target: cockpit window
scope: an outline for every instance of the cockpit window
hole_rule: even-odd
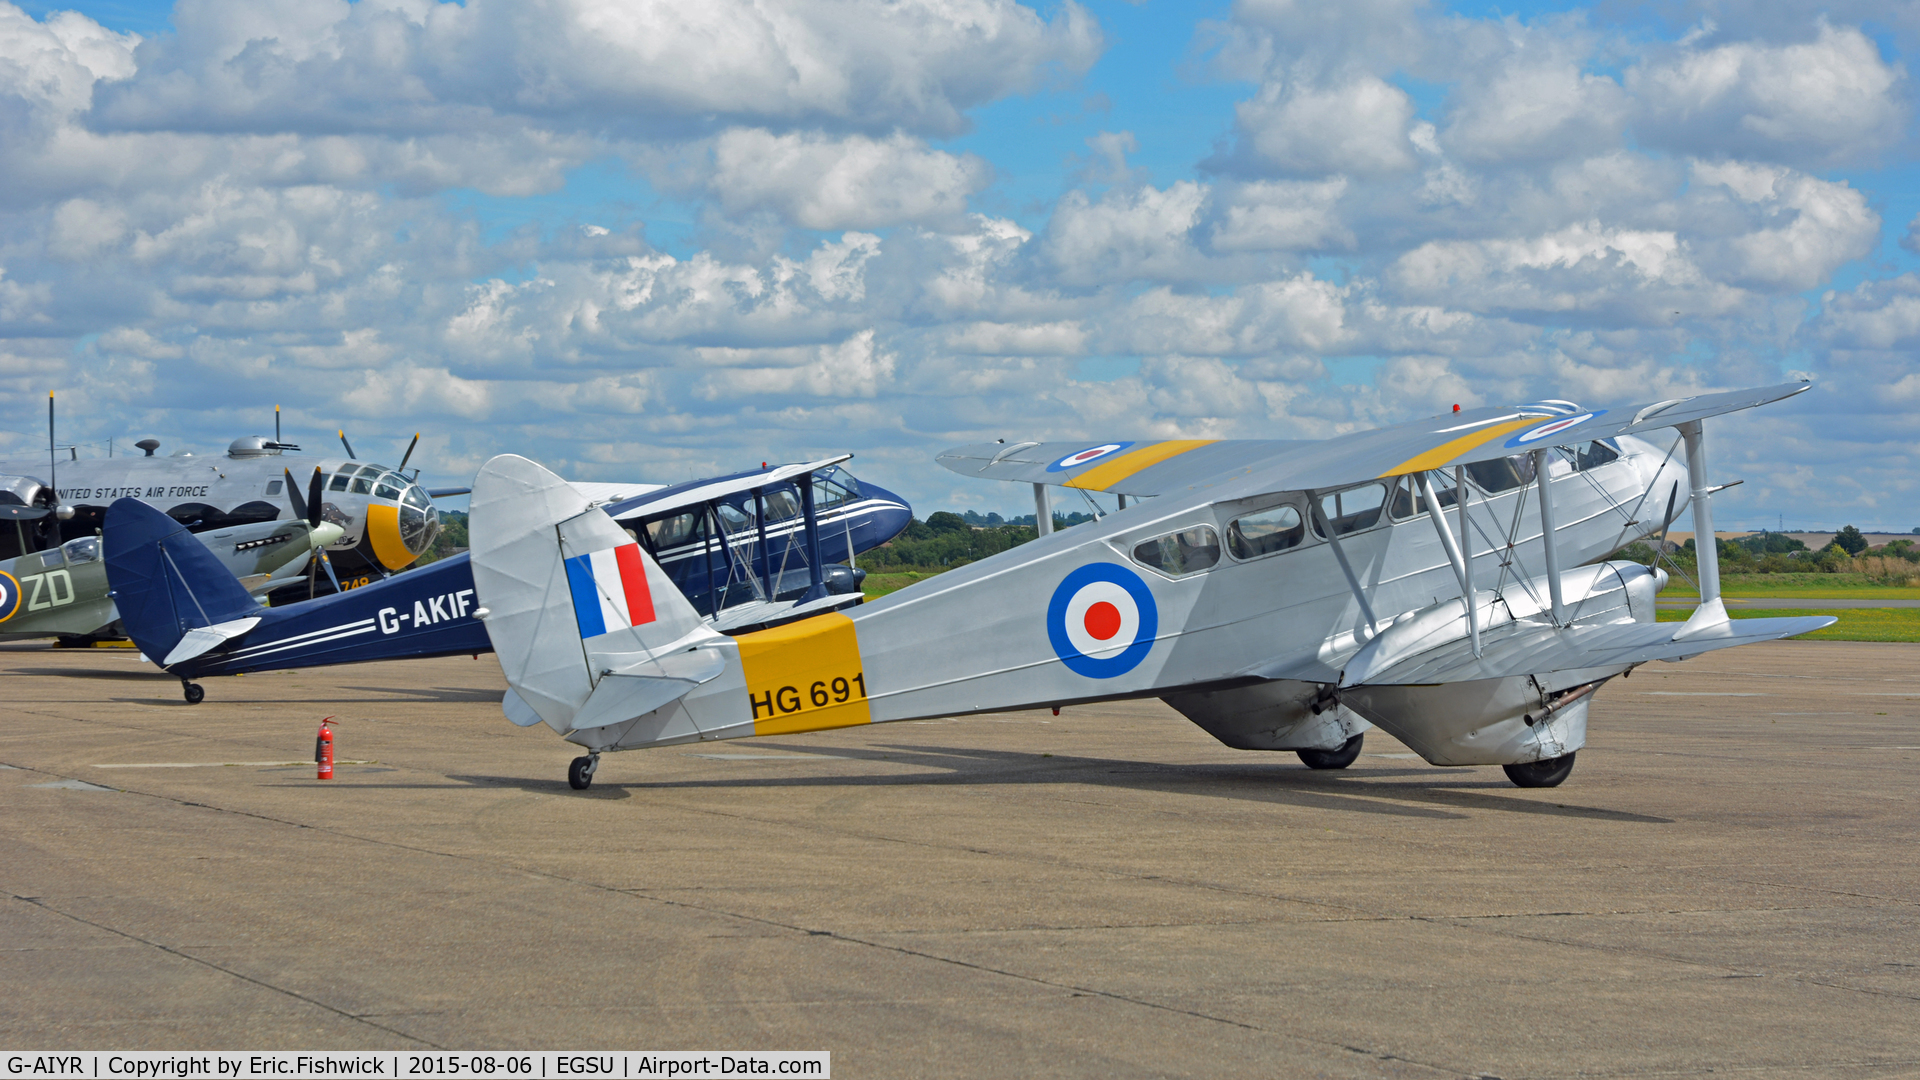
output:
[[[351,492],[355,494],[369,494],[372,490],[372,479],[363,473],[352,480]]]
[[[816,474],[816,509],[823,509],[861,498],[862,494],[858,481],[849,473],[837,466],[833,466]]]
[[[1390,512],[1395,520],[1404,520],[1427,513],[1426,501],[1420,491],[1414,476],[1403,476],[1398,482],[1391,501]],[[1443,509],[1454,506],[1457,502],[1457,493],[1452,483],[1451,477],[1444,473],[1438,473],[1433,476],[1438,502]]]
[[[1620,456],[1617,445],[1609,439],[1580,443],[1572,447],[1560,447],[1559,449],[1572,460],[1576,471],[1583,471],[1616,461]]]
[[[387,473],[378,477],[375,491],[376,497],[397,500],[401,497],[401,490],[405,487],[407,482],[393,473]]]
[[[781,489],[765,492],[763,497],[765,518],[769,523],[799,516],[801,512],[800,504],[796,494],[792,490]]]
[[[659,551],[686,543],[692,538],[701,515],[690,511],[665,518],[647,522],[646,527],[655,551]]]
[[[83,537],[68,542],[61,547],[67,564],[97,562],[101,557],[101,542],[99,537]]]
[[[329,491],[347,491],[351,478],[351,470],[345,470],[332,477],[328,487]]]
[[[1281,505],[1243,516],[1235,520],[1229,528],[1229,550],[1237,559],[1249,559],[1282,551],[1298,545],[1304,539],[1304,525],[1299,512],[1293,505]]]
[[[410,505],[424,508],[431,504],[431,500],[422,489],[416,486],[409,486],[405,491],[404,501]]]
[[[752,515],[740,508],[727,503],[719,503],[716,507],[725,534],[732,535],[754,528]]]
[[[376,477],[384,471],[383,467],[378,465],[363,465],[358,469],[359,475],[369,477]]]
[[[1202,525],[1141,542],[1133,550],[1133,558],[1140,563],[1169,576],[1179,577],[1209,569],[1217,563],[1220,555],[1219,536],[1212,527]]]
[[[1481,489],[1489,494],[1495,494],[1521,487],[1532,482],[1534,478],[1534,464],[1531,456],[1523,454],[1465,465],[1465,472]]]
[[[1342,535],[1370,528],[1379,523],[1387,494],[1386,486],[1379,482],[1320,496],[1320,513],[1336,535]],[[1323,535],[1320,521],[1315,521],[1315,533]]]

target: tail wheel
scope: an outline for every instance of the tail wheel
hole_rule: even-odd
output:
[[[186,702],[191,705],[197,705],[204,700],[205,692],[202,686],[196,683],[183,683],[183,695]]]
[[[1504,765],[1503,769],[1510,780],[1517,786],[1524,788],[1547,788],[1559,786],[1569,775],[1575,763],[1576,753],[1569,753],[1560,757],[1525,763]]]
[[[572,760],[569,770],[568,779],[570,787],[575,790],[585,790],[591,785],[593,775],[597,767],[597,758],[593,756],[581,756]]]
[[[1350,738],[1337,749],[1328,750],[1303,749],[1295,752],[1308,767],[1317,770],[1343,769],[1351,765],[1360,754],[1364,738],[1364,732]]]

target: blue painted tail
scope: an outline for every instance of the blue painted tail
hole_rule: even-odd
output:
[[[261,608],[213,553],[181,524],[138,499],[122,498],[110,505],[104,521],[104,549],[109,585],[124,628],[144,655],[158,662],[170,654],[189,630],[260,614]]]

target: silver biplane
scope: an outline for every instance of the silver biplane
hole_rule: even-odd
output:
[[[589,786],[602,752],[892,721],[1158,696],[1230,747],[1295,752],[1314,768],[1345,768],[1376,724],[1437,766],[1498,764],[1523,788],[1561,784],[1586,740],[1588,706],[1599,687],[1641,664],[1810,632],[1830,617],[1729,620],[1720,598],[1714,544],[1699,545],[1700,604],[1683,624],[1654,622],[1664,571],[1628,561],[1598,561],[1631,540],[1662,532],[1690,504],[1697,536],[1713,536],[1702,419],[1788,397],[1809,388],[1799,383],[1602,410],[1556,401],[1475,409],[1317,442],[1206,441],[983,444],[941,454],[949,469],[989,478],[1133,496],[1133,505],[851,609],[729,638],[708,625],[644,549],[565,481],[525,458],[498,456],[481,469],[473,489],[471,536],[478,610],[511,686],[502,708],[517,724],[543,723],[587,751],[569,769],[574,788]]]

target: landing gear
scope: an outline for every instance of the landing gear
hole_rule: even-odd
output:
[[[584,790],[589,787],[598,764],[598,754],[576,757],[570,764],[568,779],[571,788],[575,790]]]
[[[201,685],[183,680],[183,695],[186,702],[191,705],[196,705],[204,701],[205,691]]]
[[[1295,752],[1310,769],[1321,770],[1343,769],[1351,765],[1360,754],[1364,736],[1364,732],[1353,736],[1335,750],[1303,749]]]
[[[1571,752],[1560,757],[1519,764],[1506,764],[1503,768],[1510,781],[1521,788],[1546,788],[1559,786],[1568,776],[1574,766],[1576,754]]]

